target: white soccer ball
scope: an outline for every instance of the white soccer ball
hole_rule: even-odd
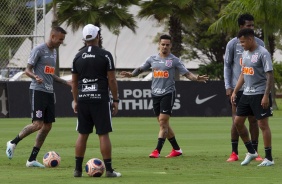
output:
[[[101,177],[103,174],[105,170],[105,166],[103,161],[97,158],[93,158],[89,160],[86,164],[85,169],[87,174],[91,177]]]
[[[55,167],[59,166],[61,159],[60,155],[54,151],[50,151],[46,153],[43,158],[43,163],[45,166],[46,167]]]

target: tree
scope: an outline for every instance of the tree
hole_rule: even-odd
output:
[[[212,33],[225,31],[224,32],[230,31],[234,33],[238,31],[238,25],[233,23],[237,22],[237,18],[243,13],[248,13],[252,14],[255,18],[255,22],[257,23],[257,27],[262,30],[262,36],[264,40],[267,49],[270,51],[271,55],[273,55],[273,49],[270,49],[270,46],[275,44],[269,42],[269,40],[274,41],[274,34],[278,32],[282,27],[282,22],[281,18],[282,14],[282,0],[255,0],[257,1],[251,0],[233,0],[225,7],[221,13],[221,17],[209,27],[209,31]]]
[[[2,37],[0,41],[0,67],[5,68],[8,63],[10,58],[17,50],[22,43],[26,38],[18,36],[16,35],[30,35],[34,27],[34,9],[26,7],[26,3],[24,2],[21,3],[15,0],[2,0],[0,4],[1,4],[1,8],[0,15],[1,16],[0,23],[1,24],[0,31],[0,36],[4,35],[7,37]],[[11,35],[8,37],[5,35]],[[13,35],[14,37],[10,36]],[[12,53],[12,55],[9,54]]]
[[[102,47],[102,34],[101,25],[105,25],[108,29],[114,33],[118,33],[122,27],[127,27],[135,33],[135,29],[137,26],[133,14],[129,13],[129,6],[138,4],[139,0],[126,0],[128,1],[120,0],[75,0],[71,1],[67,0],[55,0],[53,5],[54,17],[53,21],[53,25],[59,25],[65,22],[69,26],[71,27],[72,31],[76,31],[86,25],[90,23],[100,27],[100,41],[99,46]],[[54,9],[57,8],[57,11]]]
[[[236,22],[240,14],[245,13],[249,13],[254,16],[258,26],[255,26],[261,29],[266,47],[273,56],[274,49],[274,42],[275,34],[281,30],[282,26],[282,22],[281,18],[282,14],[282,1],[280,0],[233,0],[224,8],[219,19],[215,23],[210,26],[209,31],[212,33],[216,32],[229,31],[233,31],[233,32],[238,30],[238,26],[233,22]],[[278,109],[275,99],[275,90],[274,86],[272,90],[273,96],[273,109]]]
[[[223,63],[223,56],[225,51],[225,47],[230,37],[230,35],[224,32],[217,33],[211,34],[207,32],[208,27],[219,18],[218,15],[222,8],[225,7],[228,1],[217,0],[212,2],[214,3],[210,3],[209,11],[205,11],[208,16],[198,17],[193,20],[191,20],[189,24],[183,26],[183,33],[184,31],[183,41],[185,48],[185,58],[190,59],[198,59],[202,62],[207,64],[208,63],[212,64],[215,63]]]
[[[173,42],[171,51],[175,56],[180,57],[183,53],[183,44],[182,46],[183,38],[183,24],[190,25],[188,24],[196,18],[194,17],[199,17],[204,16],[206,11],[209,7],[209,1],[187,0],[154,0],[150,1],[143,1],[140,5],[141,9],[137,15],[141,18],[147,18],[152,17],[159,21],[168,21],[168,27],[170,36],[171,35]],[[175,79],[179,81],[179,74],[176,74]]]
[[[114,31],[123,27],[127,27],[134,32],[137,26],[133,14],[129,13],[128,6],[134,5],[138,5],[139,0],[126,0],[128,1],[120,0],[77,0],[73,1],[65,0],[57,0],[58,6],[58,21],[61,25],[61,23],[66,22],[67,26],[71,26],[72,30],[75,31],[89,23],[95,24],[97,26],[105,25],[109,30]]]

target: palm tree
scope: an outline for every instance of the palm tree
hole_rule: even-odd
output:
[[[121,0],[77,0],[73,1],[65,0],[56,0],[58,5],[58,22],[61,23],[66,22],[67,26],[71,26],[72,30],[75,31],[89,23],[95,24],[97,26],[105,25],[109,30],[114,31],[123,27],[127,27],[135,33],[135,29],[137,26],[133,14],[129,13],[128,8],[132,5],[138,5],[139,0],[129,0],[125,1]]]
[[[183,25],[183,33],[184,31],[183,40],[183,45],[185,46],[184,57],[188,59],[197,59],[206,64],[201,67],[207,67],[211,64],[212,65],[218,63],[223,63],[223,57],[225,50],[225,46],[226,46],[229,35],[223,32],[219,33],[211,34],[207,32],[207,30],[211,24],[215,22],[218,18],[218,15],[222,8],[228,4],[228,0],[212,0],[214,1],[213,5],[211,2],[210,6],[209,11],[206,11],[206,16],[198,18],[186,25]],[[212,70],[208,73],[213,72]]]
[[[209,32],[214,32],[229,31],[234,32],[238,31],[238,27],[235,23],[240,14],[244,13],[248,13],[252,14],[255,18],[257,25],[262,31],[263,35],[262,36],[264,40],[267,49],[270,51],[271,55],[273,55],[274,49],[272,49],[274,42],[273,43],[274,34],[278,32],[282,27],[282,19],[281,21],[282,13],[282,0],[255,0],[257,1],[251,0],[233,0],[225,7],[221,13],[221,17],[209,27]]]
[[[65,0],[53,0],[53,10],[54,12],[52,24],[53,26],[62,24],[62,23],[66,22],[67,26],[71,27],[72,31],[76,31],[87,24],[91,23],[99,27],[100,27],[100,39],[99,46],[102,47],[101,25],[105,25],[109,30],[116,34],[121,28],[126,27],[133,31],[135,34],[135,29],[137,26],[133,14],[129,13],[128,8],[132,5],[138,5],[139,0],[126,0],[128,1],[120,0],[71,0],[73,1]]]
[[[144,1],[140,3],[141,10],[139,11],[138,16],[141,18],[147,18],[152,17],[159,21],[159,22],[164,21],[168,21],[168,27],[170,36],[171,35],[173,42],[171,51],[175,56],[180,57],[182,54],[183,48],[182,43],[183,27],[182,29],[183,24],[189,25],[190,22],[195,20],[198,17],[205,15],[204,11],[208,8],[209,1],[187,0],[153,0],[151,1]],[[176,74],[175,79],[179,81],[179,74]]]
[[[221,14],[222,16],[214,23],[209,27],[209,32],[233,31],[233,32],[238,30],[238,26],[233,22],[236,22],[239,15],[248,12],[254,16],[259,28],[262,30],[264,42],[269,52],[273,55],[275,45],[274,43],[275,33],[281,31],[282,26],[282,19],[281,21],[282,13],[282,0],[234,0],[229,3],[223,10]],[[273,87],[272,91],[274,95],[272,99],[273,105],[273,109],[278,109],[275,99],[275,87]]]

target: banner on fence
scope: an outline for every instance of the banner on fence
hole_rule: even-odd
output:
[[[173,110],[172,116],[231,116],[231,108],[225,93],[224,85],[222,81],[210,81],[206,83],[191,82],[185,81],[176,81],[176,98]],[[154,115],[152,108],[151,88],[151,81],[136,82],[124,81],[118,81],[119,91],[119,95],[120,99],[118,117],[153,117]],[[7,88],[8,94],[6,94],[5,87],[0,87],[1,102],[4,103],[8,96],[7,104],[9,108],[5,110],[5,108],[0,109],[5,113],[9,112],[9,117],[30,117],[29,88],[30,82],[7,82]],[[56,117],[72,117],[77,115],[73,113],[72,105],[72,95],[70,86],[55,83],[54,87],[56,95]]]

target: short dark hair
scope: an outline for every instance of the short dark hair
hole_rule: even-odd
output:
[[[171,36],[166,34],[162,35],[161,35],[159,39],[159,41],[162,39],[171,40]]]
[[[238,18],[238,26],[242,26],[241,25],[243,26],[244,25],[246,21],[254,21],[254,17],[250,14],[246,13],[245,14],[241,14]]]
[[[63,34],[67,34],[67,33],[62,27],[56,26],[54,27],[52,27],[52,31],[54,31],[59,32]]]
[[[239,38],[243,36],[246,37],[254,37],[255,35],[254,30],[249,28],[244,28],[246,29],[241,29],[238,33],[237,38]]]

